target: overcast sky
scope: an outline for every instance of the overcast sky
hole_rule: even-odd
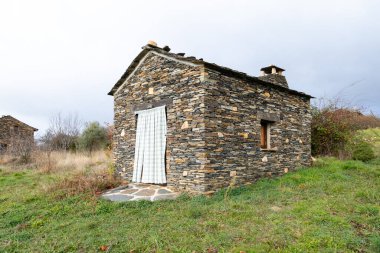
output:
[[[159,46],[169,45],[173,52],[180,52],[257,76],[261,67],[274,64],[286,69],[285,75],[291,88],[319,97],[343,96],[356,105],[365,106],[380,116],[380,1],[373,0],[317,1],[243,1],[239,0],[145,1],[77,0],[73,1],[1,0],[0,5],[0,115],[12,115],[44,132],[48,126],[49,118],[56,113],[76,113],[85,121],[113,122],[113,98],[107,94],[148,40],[155,40]]]

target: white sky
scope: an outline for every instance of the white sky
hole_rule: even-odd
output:
[[[155,40],[159,46],[169,45],[173,52],[180,52],[257,76],[261,67],[274,64],[286,69],[285,75],[291,88],[308,93],[317,97],[326,96],[331,97],[339,94],[357,105],[365,106],[380,116],[380,59],[380,1],[372,0],[320,1],[244,1],[240,0],[228,1],[215,0],[191,1],[135,1],[89,0],[35,1],[0,0],[0,115],[10,114],[40,130],[40,135],[46,130],[50,116],[57,113],[76,113],[85,121],[113,122],[113,101],[108,92],[148,40]],[[357,81],[361,81],[351,87],[347,87]]]

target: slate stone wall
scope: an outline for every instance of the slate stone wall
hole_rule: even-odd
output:
[[[3,153],[7,151],[12,152],[14,148],[18,145],[34,145],[34,130],[30,127],[28,127],[9,116],[5,116],[0,118],[0,152]]]
[[[310,123],[311,119],[309,98],[285,92],[262,84],[227,76],[201,66],[191,65],[149,53],[144,61],[114,96],[115,110],[114,122],[115,126],[114,143],[114,151],[116,166],[119,173],[128,180],[132,179],[136,129],[136,118],[133,111],[147,109],[162,105],[167,105],[167,141],[166,164],[168,186],[176,190],[198,193],[208,193],[229,185],[233,179],[239,184],[251,183],[261,177],[281,175],[302,165],[310,165]],[[260,119],[273,122],[270,130],[271,150],[260,150]]]
[[[279,74],[268,74],[266,75],[257,77],[259,78],[259,79],[264,81],[273,83],[274,84],[278,85],[282,87],[289,88],[288,85],[287,81],[285,77]]]
[[[206,134],[206,151],[208,160],[206,178],[206,191],[215,190],[229,185],[234,177],[237,185],[253,182],[259,178],[280,175],[293,170],[302,165],[310,165],[311,157],[311,134],[310,130],[311,118],[310,103],[309,98],[303,97],[274,89],[259,83],[249,82],[226,76],[214,71],[207,71],[205,100],[206,110],[205,114]],[[270,129],[270,149],[264,150],[260,149],[260,140],[261,120],[272,121]]]
[[[167,141],[166,166],[168,186],[178,190],[199,192],[204,190],[204,179],[199,175],[198,171],[204,161],[205,151],[205,128],[203,115],[205,110],[204,101],[204,88],[201,81],[202,68],[198,66],[193,66],[161,57],[150,53],[144,62],[114,96],[115,109],[114,122],[115,126],[114,145],[114,153],[116,161],[116,166],[121,175],[129,180],[132,178],[134,158],[136,129],[136,119],[134,111],[146,109],[166,104],[167,116]],[[192,172],[187,176],[183,176],[184,171]]]

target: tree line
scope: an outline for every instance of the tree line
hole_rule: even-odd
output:
[[[43,136],[39,140],[40,148],[49,151],[86,151],[91,152],[111,147],[112,143],[112,137],[113,127],[109,125],[102,126],[99,122],[94,121],[85,123],[76,116],[78,115],[72,114],[63,115],[59,113],[50,118],[49,127]]]
[[[371,144],[359,137],[358,130],[380,127],[380,119],[372,113],[365,114],[363,108],[353,106],[339,99],[321,99],[312,105],[311,140],[311,148],[313,156],[333,156],[343,159],[356,159],[364,161],[370,160],[374,158],[374,153]],[[94,121],[85,123],[74,114],[68,114],[64,115],[59,113],[50,118],[49,126],[47,130],[38,141],[38,149],[45,151],[49,154],[53,151],[85,151],[91,153],[97,150],[108,149],[112,149],[113,126],[108,124],[102,125],[98,122]],[[13,153],[27,163],[30,159],[32,150],[30,145],[24,145],[24,142],[20,142],[20,145],[15,145],[17,152]]]

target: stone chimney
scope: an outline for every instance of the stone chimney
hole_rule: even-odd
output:
[[[155,41],[151,40],[149,40],[147,44],[148,45],[152,46],[157,47],[157,43]]]
[[[262,68],[261,67],[261,72],[259,77],[257,77],[261,80],[269,82],[286,88],[289,88],[288,85],[286,78],[282,74],[285,70],[274,65],[270,65],[270,66]]]

